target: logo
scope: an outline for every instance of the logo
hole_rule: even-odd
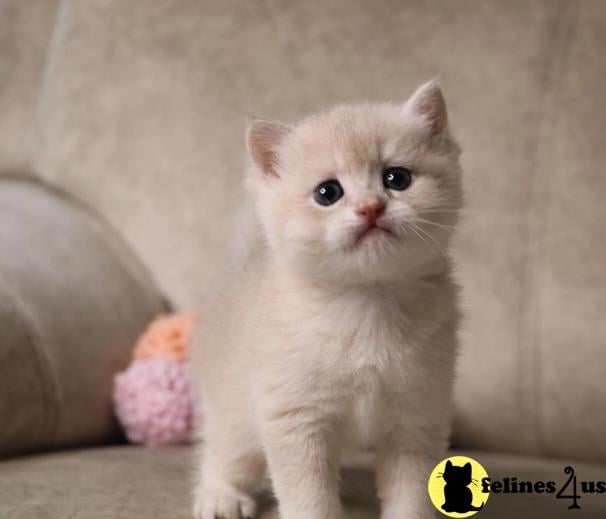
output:
[[[463,518],[473,516],[485,506],[489,496],[489,492],[483,492],[481,482],[489,479],[487,472],[482,465],[472,458],[461,456],[453,456],[439,462],[433,470],[428,481],[428,492],[433,505],[443,514],[448,517]]]
[[[566,480],[559,484],[554,480],[547,481],[541,480],[530,481],[528,480],[520,480],[514,476],[508,476],[500,480],[492,480],[488,478],[482,480],[482,491],[487,493],[490,492],[497,494],[537,494],[550,495],[560,500],[570,500],[568,510],[582,509],[581,502],[584,496],[591,494],[606,494],[606,481],[582,480],[579,481],[575,469],[571,466],[567,466],[563,469]]]
[[[550,496],[561,501],[568,500],[568,510],[581,509],[584,496],[590,495],[606,495],[606,481],[586,480],[579,477],[572,466],[566,466],[563,470],[565,477],[561,480],[527,480],[511,475],[498,479],[491,479],[482,465],[472,458],[461,456],[455,456],[442,460],[433,470],[428,481],[428,493],[433,504],[444,516],[459,518],[469,517],[482,510],[491,494],[500,494],[509,495],[513,498],[520,494],[536,494]]]

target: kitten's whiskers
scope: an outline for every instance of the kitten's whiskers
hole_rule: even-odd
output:
[[[446,251],[442,247],[438,240],[434,236],[430,234],[425,230],[411,221],[412,222],[407,222],[407,226],[427,245],[432,252],[436,252],[436,251],[432,245],[432,241],[437,248],[437,251],[441,256],[447,257]]]

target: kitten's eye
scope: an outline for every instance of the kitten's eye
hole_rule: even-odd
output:
[[[336,180],[330,180],[322,183],[317,186],[314,191],[314,199],[319,205],[328,206],[333,204],[339,200],[343,196],[344,192],[340,183]]]
[[[403,167],[391,167],[383,170],[383,183],[386,188],[398,191],[402,191],[408,188],[412,182],[412,175],[411,171]]]

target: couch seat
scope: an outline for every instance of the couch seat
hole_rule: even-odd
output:
[[[156,449],[123,445],[48,453],[0,461],[0,518],[5,519],[189,519],[190,503],[189,491],[191,447],[165,447]],[[569,500],[556,499],[554,495],[492,494],[485,508],[476,515],[479,519],[556,519],[585,518],[598,519],[606,517],[606,494],[586,495],[580,500],[581,510],[568,510]],[[559,485],[566,480],[563,471],[566,462],[483,452],[462,452],[480,461],[493,479],[515,476],[520,480],[555,480]],[[350,512],[349,519],[374,519],[378,517],[373,496],[373,482],[369,471],[362,469],[351,469],[344,474],[345,493]],[[584,463],[573,463],[579,480],[606,480],[606,467]],[[269,502],[263,506],[262,519],[276,518],[275,507]]]

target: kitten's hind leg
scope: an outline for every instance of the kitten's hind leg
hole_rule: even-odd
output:
[[[261,448],[251,443],[251,438],[235,432],[224,431],[222,435],[208,435],[205,442],[200,446],[198,456],[199,470],[197,483],[194,488],[194,507],[193,511],[195,519],[254,519],[256,510],[254,494],[258,489],[265,473],[265,461]]]

